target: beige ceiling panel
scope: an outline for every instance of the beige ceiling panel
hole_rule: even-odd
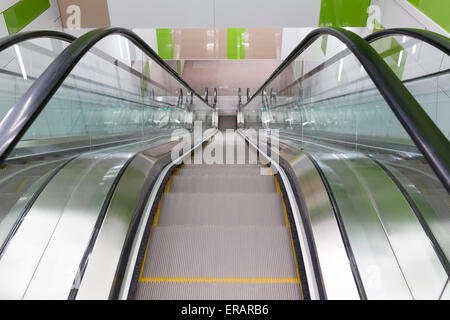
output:
[[[246,30],[246,59],[281,59],[282,34],[282,28],[250,28]]]
[[[173,29],[173,37],[174,59],[227,59],[227,40],[226,36],[227,34],[226,29],[214,29],[198,28],[194,29],[185,28],[181,29]]]
[[[63,28],[71,29],[84,28],[99,28],[108,27],[111,25],[107,0],[58,0]]]

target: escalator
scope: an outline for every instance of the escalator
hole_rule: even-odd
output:
[[[446,137],[448,122],[439,120],[439,114],[444,115],[448,106],[446,88],[449,42],[440,36],[416,30],[402,29],[384,31],[368,37],[372,45],[398,78],[423,107],[415,106],[415,110],[424,109],[434,124],[429,124],[429,137],[441,142],[427,151],[412,141],[418,129],[407,133],[404,118],[400,124],[394,115],[397,111],[388,103],[379,85],[373,86],[373,75],[368,75],[360,64],[345,50],[335,52],[327,59],[312,62],[312,52],[304,51],[283,70],[276,70],[273,77],[264,83],[262,92],[264,128],[279,132],[275,138],[282,152],[297,153],[315,175],[323,182],[333,208],[336,221],[333,227],[344,238],[346,254],[352,263],[352,271],[361,298],[376,299],[437,299],[445,297],[449,274],[448,251],[450,242],[448,224],[449,215],[448,174],[440,172],[439,167],[448,166],[449,143]],[[323,218],[310,216],[315,239],[323,236]],[[439,164],[425,154],[431,149],[440,150],[443,161]],[[258,100],[242,108],[250,115],[261,106]],[[250,135],[259,127],[252,124],[246,128]],[[402,58],[408,55],[412,57],[407,65]],[[326,253],[330,244],[317,249]],[[295,74],[299,64],[303,69],[300,74]],[[277,92],[267,97],[264,92]],[[298,176],[306,173],[299,168]],[[428,118],[423,112],[418,118]]]
[[[76,38],[64,33],[52,31],[35,31],[18,34],[0,39],[0,78],[1,86],[0,93],[1,99],[0,118],[3,118],[8,111],[26,91],[56,57]],[[41,154],[34,158],[23,159],[18,155],[9,158],[8,162],[3,163],[0,168],[1,185],[0,194],[0,243],[4,243],[5,239],[10,235],[11,227],[19,217],[19,212],[39,189],[35,187],[41,181],[48,181],[54,174],[53,169],[57,169],[75,156],[74,151],[69,151],[64,154]],[[28,153],[33,152],[28,149]]]
[[[239,111],[240,128],[226,133],[217,129],[216,110],[205,101],[137,36],[127,29],[92,30],[56,55],[15,99],[1,104],[7,107],[0,124],[0,159],[6,180],[0,180],[2,207],[0,261],[0,298],[5,299],[275,299],[446,299],[448,295],[448,198],[448,141],[445,127],[426,107],[437,87],[440,111],[445,104],[445,54],[439,70],[410,75],[406,64],[401,75],[389,61],[399,56],[397,38],[394,47],[371,45],[349,31],[340,29],[318,29],[310,33]],[[399,30],[372,38],[376,41],[398,36]],[[418,81],[438,84],[416,92]],[[417,39],[404,41],[412,51]],[[326,37],[327,49],[316,51]],[[16,72],[13,79],[26,80],[22,73]]]
[[[271,299],[302,299],[302,292],[296,258],[289,222],[278,183],[273,175],[265,176],[260,175],[261,164],[249,164],[248,156],[244,164],[184,164],[171,177],[164,191],[152,224],[143,259],[140,268],[138,281],[131,297],[135,299],[229,299]],[[247,156],[249,150],[243,139],[232,134],[224,148],[236,155],[241,144],[245,148]],[[248,155],[256,160],[256,153]],[[222,141],[211,141],[222,145]],[[222,163],[226,163],[224,154]],[[237,144],[233,142],[237,138]]]

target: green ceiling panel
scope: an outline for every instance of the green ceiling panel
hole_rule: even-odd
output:
[[[49,0],[22,0],[3,12],[4,17],[7,28],[9,34],[14,34],[18,32],[35,19],[50,7],[50,3]]]
[[[227,31],[227,55],[228,59],[245,59],[245,45],[244,47],[246,28],[228,28]]]
[[[162,59],[169,60],[173,59],[174,56],[173,47],[172,29],[168,29],[167,28],[163,29],[156,29],[157,38],[158,52],[158,53]]]
[[[367,10],[370,4],[371,0],[322,0],[320,13],[319,24],[320,27],[366,27],[368,15]]]
[[[438,24],[448,32],[450,32],[450,20],[449,16],[450,12],[450,0],[407,0],[412,4]]]

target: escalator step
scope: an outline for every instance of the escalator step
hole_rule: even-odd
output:
[[[173,176],[170,187],[170,192],[189,192],[193,193],[204,192],[210,193],[217,192],[240,192],[249,193],[253,192],[257,193],[262,192],[276,192],[276,188],[274,178],[270,176],[214,176]]]
[[[260,175],[260,167],[256,166],[247,168],[233,168],[233,166],[222,166],[215,169],[199,168],[192,168],[179,170],[178,175],[183,176],[202,175],[200,176],[209,175],[246,175],[244,176],[253,175]]]
[[[295,283],[260,283],[256,284],[236,283],[147,283],[141,282],[139,286],[134,299],[151,300],[301,300],[301,295],[299,285]]]
[[[196,169],[196,170],[200,169],[209,171],[213,171],[227,169],[232,168],[234,171],[234,169],[238,170],[245,169],[258,169],[259,171],[260,165],[256,164],[210,164],[212,165],[204,164],[184,164],[180,171],[180,172],[187,169],[188,170]]]
[[[247,194],[231,193],[216,193],[212,194],[204,193],[173,193],[169,192],[163,196],[158,225],[200,225],[233,226],[248,226],[252,225],[259,226],[281,226],[285,225],[284,216],[279,213],[283,211],[281,196],[276,193],[251,193]]]
[[[283,226],[275,227],[218,227],[156,226],[151,229],[151,237],[141,278],[233,278],[296,279],[297,275],[294,263],[280,263],[280,261],[294,261],[293,251],[289,228]]]

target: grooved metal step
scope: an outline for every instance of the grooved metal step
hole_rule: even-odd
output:
[[[244,176],[253,175],[260,175],[260,167],[258,166],[243,167],[237,168],[233,168],[233,165],[224,165],[222,166],[218,166],[214,168],[192,168],[184,169],[180,170],[177,175],[182,176],[189,175],[187,176],[198,175],[246,175]]]
[[[216,192],[241,192],[245,193],[256,192],[275,192],[276,188],[274,178],[273,176],[215,176],[209,175],[211,176],[173,176],[170,187],[170,192],[190,192],[194,193],[203,192],[211,193]]]
[[[283,278],[296,279],[297,275],[294,263],[294,258],[289,229],[285,226],[259,227],[252,226],[246,227],[215,227],[204,226],[200,227],[180,226],[154,226],[151,231],[150,241],[142,274],[142,278],[274,278],[278,279]]]
[[[136,295],[136,299],[149,300],[297,300],[301,299],[301,294],[299,285],[290,283],[268,283],[264,284],[242,283],[140,283]]]
[[[238,170],[243,169],[243,170],[254,169],[258,169],[259,171],[260,165],[256,164],[209,164],[211,165],[205,164],[185,164],[180,168],[179,173],[186,170],[194,170],[192,169],[199,170],[197,169],[208,170],[208,173],[209,172],[231,168],[234,170]]]
[[[234,193],[169,193],[163,196],[158,225],[205,225],[228,226],[248,226],[252,225],[259,226],[281,226],[286,224],[283,215],[279,212],[283,212],[282,202],[280,194],[274,193],[250,193],[246,194]]]

